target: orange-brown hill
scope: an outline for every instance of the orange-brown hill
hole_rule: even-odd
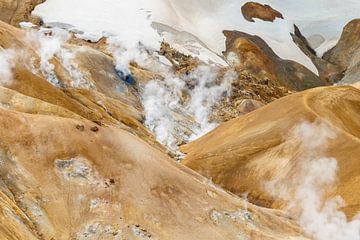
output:
[[[305,239],[295,223],[279,211],[260,208],[220,189],[203,177],[169,158],[162,147],[142,124],[143,118],[141,105],[136,90],[124,84],[115,71],[112,57],[99,50],[83,46],[71,45],[63,46],[70,49],[75,47],[79,52],[75,59],[87,82],[91,83],[91,88],[78,88],[71,86],[72,77],[57,56],[51,60],[60,84],[56,86],[48,82],[41,72],[32,72],[28,65],[30,57],[36,68],[39,61],[36,46],[27,40],[25,32],[0,21],[0,51],[7,49],[23,50],[13,58],[12,79],[0,88],[0,239],[36,239],[40,240],[95,239],[215,239]],[[147,73],[140,68],[133,67],[134,75],[140,80],[145,80]]]
[[[333,157],[337,159],[339,168],[337,175],[338,179],[337,183],[330,195],[338,194],[345,199],[348,206],[344,209],[348,216],[352,216],[360,210],[360,163],[359,159],[360,153],[360,89],[348,86],[340,87],[325,87],[313,89],[282,98],[264,107],[246,115],[225,123],[205,136],[181,148],[187,155],[183,163],[206,177],[211,178],[214,182],[238,195],[249,192],[249,199],[256,204],[269,207],[284,207],[283,202],[270,196],[264,188],[264,183],[276,178],[286,182],[295,177],[299,171],[299,162],[301,158],[302,149],[298,142],[289,135],[294,128],[304,121],[312,122],[321,121],[326,122],[336,134],[335,138],[329,141],[322,154],[327,157]],[[313,136],[315,139],[319,136]]]
[[[1,128],[0,143],[0,239],[172,239],[236,239],[236,237],[246,237],[252,239],[283,239],[289,237],[303,239],[298,228],[287,218],[279,212],[260,208],[247,203],[243,200],[227,193],[216,187],[204,178],[179,164],[138,138],[116,127],[106,126],[96,127],[95,123],[82,119],[76,119],[70,114],[59,117],[45,111],[50,106],[53,111],[60,108],[43,103],[36,106],[44,108],[44,112],[31,114],[0,108],[0,124]],[[15,102],[30,103],[26,97],[16,98]],[[0,94],[7,93],[13,91],[2,88]],[[2,99],[3,104],[10,100],[15,98]]]
[[[29,66],[30,61],[34,62],[35,68],[39,68],[40,57],[37,52],[37,42],[33,42],[27,37],[27,33],[23,30],[14,27],[0,21],[0,50],[5,49],[9,49],[15,52],[14,63],[16,65],[12,68],[13,78],[6,86],[6,87],[24,95],[39,100],[58,106],[73,113],[78,117],[81,117],[100,124],[113,125],[126,130],[142,138],[161,149],[164,149],[155,140],[151,133],[142,124],[143,119],[142,108],[140,100],[136,95],[136,91],[127,85],[120,78],[115,70],[112,57],[98,50],[85,46],[72,45],[68,44],[64,46],[77,52],[75,61],[86,82],[93,87],[73,87],[71,74],[63,65],[58,57],[54,56],[49,62],[55,66],[54,71],[60,83],[58,87],[50,83],[39,70],[36,74]],[[138,69],[136,75],[140,78],[146,78]],[[34,105],[32,112],[36,111],[37,105]],[[15,49],[21,49],[21,53]],[[57,114],[62,116],[62,112]]]

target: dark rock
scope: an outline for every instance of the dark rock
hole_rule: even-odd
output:
[[[79,131],[83,132],[85,129],[84,125],[76,125],[76,127]]]
[[[136,80],[134,78],[131,74],[127,74],[122,71],[116,70],[118,71],[116,71],[119,77],[126,83],[130,85],[134,85],[136,84]]]
[[[96,121],[92,121],[95,123],[99,126],[102,126],[102,122],[100,121],[94,120]]]
[[[247,21],[254,22],[253,18],[257,18],[266,21],[273,22],[276,18],[280,18],[283,19],[283,15],[278,11],[274,9],[270,6],[265,4],[265,5],[255,2],[248,2],[242,6],[241,10],[244,17]]]
[[[94,132],[98,132],[99,130],[100,129],[96,126],[92,127],[89,129]]]

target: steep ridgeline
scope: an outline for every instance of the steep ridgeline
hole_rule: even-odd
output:
[[[355,83],[360,80],[359,76],[360,70],[359,66],[360,60],[359,56],[360,52],[359,38],[360,28],[360,19],[355,19],[348,23],[344,28],[341,37],[336,46],[324,54],[323,58],[330,62],[339,66],[343,70],[344,76],[340,83],[347,84]]]

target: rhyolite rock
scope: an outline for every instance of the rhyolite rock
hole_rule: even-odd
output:
[[[291,90],[303,90],[328,84],[326,81],[320,79],[319,77],[304,66],[294,61],[282,59],[274,52],[264,40],[257,36],[237,31],[231,31],[225,30],[224,34],[226,38],[226,49],[223,53],[226,59],[230,60],[235,59],[232,62],[234,66],[248,71],[256,76],[265,77]]]

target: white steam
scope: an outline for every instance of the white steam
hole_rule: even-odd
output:
[[[37,46],[36,51],[40,58],[40,65],[38,70],[33,66],[36,64],[32,64],[32,72],[37,73],[39,69],[42,74],[47,80],[49,82],[55,86],[60,87],[60,82],[56,74],[54,65],[51,61],[56,57],[68,73],[70,77],[70,87],[77,88],[90,88],[94,85],[84,77],[74,60],[75,60],[77,52],[67,48],[63,45],[70,39],[70,35],[68,31],[58,28],[52,28],[50,29],[42,28],[38,31],[29,31],[27,36],[27,40]]]
[[[154,132],[158,141],[164,144],[174,151],[180,143],[195,139],[210,131],[218,125],[208,120],[213,106],[221,100],[224,99],[230,95],[232,82],[237,76],[234,71],[228,71],[221,79],[216,69],[209,66],[200,66],[187,76],[180,77],[176,77],[169,73],[167,77],[163,80],[154,80],[145,85],[142,95],[142,99],[146,119],[145,124],[148,128]]]
[[[145,124],[155,135],[158,141],[173,150],[175,150],[177,146],[177,135],[181,138],[185,138],[184,134],[185,130],[181,130],[181,126],[177,123],[179,120],[174,112],[180,112],[179,106],[181,105],[181,97],[183,89],[185,89],[185,82],[178,78],[174,77],[169,77],[162,82],[159,80],[150,81],[144,88],[142,96],[142,102],[144,107],[145,119]]]
[[[7,49],[6,50],[0,49],[0,84],[2,85],[6,85],[10,84],[13,78],[12,68],[14,67],[14,60],[16,56],[15,51]]]
[[[159,72],[165,79],[155,79],[145,84],[141,89],[141,95],[145,116],[145,124],[155,135],[158,141],[167,146],[170,150],[176,151],[179,144],[195,139],[210,131],[218,125],[208,120],[213,107],[216,103],[230,95],[232,82],[237,76],[235,72],[230,70],[221,77],[218,69],[214,66],[200,66],[187,75],[179,77],[175,76],[168,63],[157,54],[155,50],[144,47],[141,43],[129,44],[129,42],[123,42],[119,37],[109,37],[107,41],[108,45],[108,50],[113,54],[115,62],[115,67],[119,74],[126,76],[131,74],[129,67],[130,62],[135,62],[141,66],[153,72]]]
[[[55,86],[60,86],[60,82],[57,77],[55,72],[55,68],[54,64],[49,62],[54,58],[56,54],[60,52],[62,45],[71,37],[67,31],[56,28],[52,29],[42,29],[38,32],[34,31],[29,31],[27,38],[30,42],[32,42],[38,45],[37,49],[37,53],[40,58],[40,70],[43,75],[49,82]]]
[[[191,99],[186,107],[189,112],[194,116],[197,123],[199,123],[200,127],[193,129],[194,133],[189,140],[193,140],[201,136],[214,129],[217,125],[217,123],[209,123],[209,117],[212,111],[212,107],[222,99],[224,99],[231,95],[231,88],[233,80],[238,76],[234,71],[230,71],[226,72],[220,84],[216,82],[218,73],[210,67],[206,66],[201,66],[189,75],[191,79],[195,80],[195,88],[190,91],[190,95]]]
[[[232,81],[238,76],[235,72],[230,70],[220,77],[219,69],[214,66],[200,66],[187,75],[179,77],[175,76],[168,61],[164,61],[164,57],[158,55],[155,49],[148,48],[137,42],[131,43],[122,41],[120,37],[110,37],[107,39],[108,49],[112,53],[115,63],[115,67],[119,74],[126,76],[131,74],[129,67],[130,63],[135,62],[146,69],[156,73],[160,73],[165,79],[155,79],[147,83],[143,86],[139,83],[141,91],[141,97],[145,115],[145,126],[153,132],[159,142],[165,145],[172,151],[176,151],[179,144],[195,139],[205,134],[215,128],[218,124],[209,121],[212,109],[220,100],[225,99],[231,94],[231,89]]]
[[[131,74],[129,69],[129,65],[131,62],[135,62],[143,66],[146,65],[149,58],[149,55],[143,46],[139,43],[135,42],[136,43],[123,42],[120,38],[116,37],[108,37],[107,41],[109,48],[113,55],[115,62],[115,66],[116,70],[122,73],[126,76]]]
[[[338,170],[337,160],[335,158],[324,156],[329,140],[336,138],[336,134],[330,129],[328,125],[322,122],[317,121],[313,123],[305,122],[296,127],[291,135],[291,139],[296,138],[300,143],[301,154],[297,160],[299,163],[299,171],[297,175],[289,180],[277,179],[271,182],[267,183],[267,188],[274,196],[282,198],[290,202],[287,210],[299,212],[298,222],[307,234],[316,240],[326,240],[330,239],[335,240],[356,240],[360,239],[360,216],[354,217],[351,221],[347,221],[347,217],[339,208],[346,206],[344,201],[339,195],[325,202],[324,198],[326,193],[335,185],[337,179],[336,175]]]
[[[73,88],[90,89],[90,88],[94,89],[95,85],[85,77],[81,71],[80,71],[78,66],[75,61],[77,50],[73,50],[64,48],[61,48],[59,52],[56,55],[60,60],[63,67],[66,69],[70,76],[71,80],[71,87]]]

